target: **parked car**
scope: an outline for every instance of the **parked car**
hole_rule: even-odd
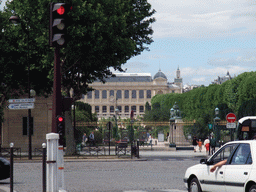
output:
[[[0,157],[0,180],[6,179],[10,177],[10,163],[9,161],[5,159]]]
[[[186,171],[184,181],[187,188],[189,192],[205,192],[203,191],[212,192],[256,192],[256,140],[244,140],[242,141],[238,141],[228,142],[223,146],[214,154],[208,159],[201,159],[200,164],[198,164],[188,168]],[[219,167],[213,172],[209,170],[217,163],[224,160],[228,160],[225,164]]]

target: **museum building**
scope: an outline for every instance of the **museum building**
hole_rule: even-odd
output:
[[[145,112],[145,106],[146,102],[151,103],[151,98],[157,94],[176,93],[182,93],[183,84],[179,68],[178,68],[176,72],[176,78],[174,78],[174,82],[169,83],[165,74],[160,70],[155,74],[153,79],[150,73],[116,73],[114,77],[107,78],[105,83],[99,82],[101,81],[96,81],[89,85],[95,90],[87,93],[80,101],[90,104],[92,108],[92,112],[97,113],[98,119],[104,118],[106,119],[115,115],[116,115],[122,118],[126,118],[130,117],[132,109],[135,117],[143,115]]]

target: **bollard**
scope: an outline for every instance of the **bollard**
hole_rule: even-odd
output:
[[[64,157],[63,152],[63,146],[58,146],[58,155],[57,162],[58,172],[57,170],[58,174],[58,186],[60,190],[64,190],[65,189],[64,180],[64,160],[63,155]]]
[[[14,178],[13,171],[13,163],[14,165],[13,158],[13,151],[14,143],[10,143],[10,192],[13,192],[13,176]]]
[[[47,192],[57,192],[58,190],[58,184],[57,165],[57,160],[58,146],[59,134],[55,133],[48,133],[50,134],[46,134],[47,146],[47,162],[46,160],[47,167],[46,165],[47,171],[46,172],[47,177],[46,186]]]
[[[43,177],[42,175],[43,182],[42,180],[43,184],[43,192],[46,192],[46,143],[44,143],[42,144],[43,152],[43,157],[42,162],[43,162],[42,167]]]

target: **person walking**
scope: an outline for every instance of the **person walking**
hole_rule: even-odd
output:
[[[86,133],[84,133],[82,140],[82,145],[83,147],[86,146],[86,143],[88,139]]]
[[[213,135],[212,138],[210,142],[211,152],[212,154],[215,153],[216,141],[216,140]]]
[[[194,136],[193,139],[192,144],[194,147],[194,152],[196,152],[197,142],[198,142],[196,136]]]
[[[92,133],[89,135],[89,140],[90,146],[94,146],[95,145],[94,132],[90,132]]]
[[[200,138],[199,141],[197,143],[199,147],[199,150],[201,153],[202,149],[202,142]]]
[[[208,137],[207,137],[204,142],[204,145],[206,149],[206,153],[209,153],[210,143],[210,141]]]

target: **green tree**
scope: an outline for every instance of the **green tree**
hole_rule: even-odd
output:
[[[110,67],[112,67],[116,70],[123,71],[122,66],[128,60],[132,57],[141,54],[144,50],[148,50],[148,45],[153,42],[152,37],[153,30],[150,25],[156,20],[151,16],[156,12],[146,0],[88,0],[72,0],[73,9],[69,16],[72,18],[72,24],[67,28],[70,39],[66,47],[61,49],[62,83],[62,88],[68,97],[72,89],[74,100],[80,99],[82,94],[86,94],[89,89],[88,84],[96,80],[102,81],[111,74]],[[3,85],[0,85],[0,91],[6,86],[15,91],[7,92],[12,94],[27,90],[27,79],[25,76],[28,71],[27,63],[30,62],[31,70],[31,88],[35,89],[38,94],[48,94],[52,91],[53,69],[53,48],[49,48],[48,41],[49,11],[49,4],[50,0],[13,0],[7,3],[6,8],[0,15],[1,25],[1,68],[10,72],[4,76]],[[9,19],[13,14],[19,17],[23,25],[9,25]],[[70,3],[71,0],[64,0],[61,2]],[[52,1],[57,3],[57,0]]]

